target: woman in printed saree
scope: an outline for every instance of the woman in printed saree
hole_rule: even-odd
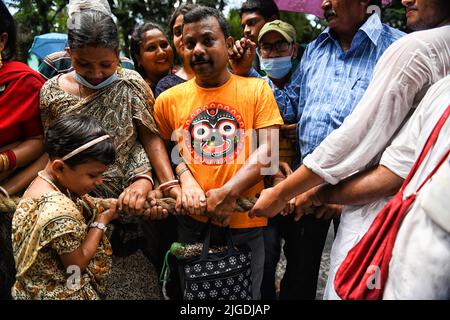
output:
[[[37,73],[24,64],[13,60],[16,52],[16,30],[14,20],[3,1],[0,1],[0,199],[23,192],[36,175],[38,171],[45,166],[45,161],[37,161],[43,153],[43,145],[42,141],[43,133],[39,112],[39,93],[44,81]],[[13,283],[15,271],[11,245],[11,225],[12,213],[1,213],[0,218],[0,299],[10,299],[10,290]]]
[[[59,119],[48,129],[45,141],[45,150],[51,159],[44,170],[40,171],[24,194],[13,217],[12,231],[13,248],[16,265],[16,281],[11,291],[14,299],[99,299],[104,291],[104,281],[111,268],[111,247],[104,233],[109,222],[117,217],[116,201],[112,199],[109,210],[100,207],[95,199],[86,194],[102,183],[102,174],[115,159],[115,149],[111,138],[95,119],[86,115],[70,115]]]
[[[73,113],[89,114],[98,120],[104,129],[111,134],[117,150],[116,162],[106,172],[103,186],[93,191],[100,196],[119,197],[125,188],[127,196],[123,195],[125,211],[133,214],[142,212],[143,204],[148,193],[153,187],[150,161],[155,167],[157,176],[161,183],[175,179],[167,154],[152,115],[154,99],[151,90],[139,74],[131,70],[119,68],[119,42],[116,27],[111,17],[99,11],[86,10],[79,12],[74,12],[68,22],[68,42],[74,71],[50,79],[41,90],[41,114],[44,127],[48,127],[50,122],[64,114]]]
[[[104,183],[93,190],[92,195],[104,198],[118,198],[118,206],[122,208],[126,216],[114,222],[114,228],[110,240],[116,256],[125,257],[135,253],[139,249],[146,250],[143,246],[139,215],[153,219],[167,216],[167,212],[161,208],[155,208],[150,212],[144,211],[144,203],[154,187],[151,164],[160,183],[177,183],[174,175],[165,146],[152,116],[154,99],[150,88],[137,72],[118,67],[119,43],[116,25],[110,16],[102,12],[91,10],[75,11],[68,20],[68,34],[69,50],[74,71],[49,79],[41,90],[41,114],[44,127],[48,127],[49,123],[65,114],[80,113],[94,117],[111,136],[117,151],[116,160],[104,174]],[[141,254],[139,268],[133,268],[114,276],[110,289],[117,284],[116,290],[122,290],[123,294],[112,298],[135,299],[141,297],[151,298],[148,287],[156,287],[148,281],[151,266],[144,270],[145,257]],[[180,200],[177,208],[181,207],[181,190],[178,183],[163,194]],[[133,281],[132,290],[125,290],[121,278],[125,281]],[[134,294],[140,291],[137,286],[148,293],[140,296]],[[132,267],[128,260],[120,265]]]

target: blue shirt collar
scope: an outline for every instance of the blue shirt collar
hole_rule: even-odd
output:
[[[355,38],[359,32],[364,32],[367,36],[373,43],[376,46],[383,29],[383,25],[377,13],[372,14],[360,28],[355,36]],[[317,38],[316,40],[319,46],[323,42],[327,40],[335,40],[331,33],[330,27],[327,27]]]

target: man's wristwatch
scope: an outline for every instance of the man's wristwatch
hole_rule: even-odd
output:
[[[107,226],[105,224],[97,222],[98,221],[95,221],[90,224],[90,228],[97,228],[103,230],[105,233],[107,229]]]

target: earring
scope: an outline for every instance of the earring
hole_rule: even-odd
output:
[[[2,59],[2,52],[0,49],[0,70],[3,66]]]

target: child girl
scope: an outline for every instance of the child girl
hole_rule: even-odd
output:
[[[50,160],[44,170],[40,171],[23,196],[14,215],[12,225],[12,241],[17,273],[15,283],[11,291],[14,299],[99,299],[103,291],[102,282],[110,272],[112,251],[105,234],[108,223],[118,217],[116,202],[112,200],[109,210],[101,212],[96,200],[86,195],[102,182],[102,174],[115,159],[115,149],[112,140],[93,117],[83,115],[68,115],[60,118],[49,127],[44,141],[45,149],[49,156]]]

